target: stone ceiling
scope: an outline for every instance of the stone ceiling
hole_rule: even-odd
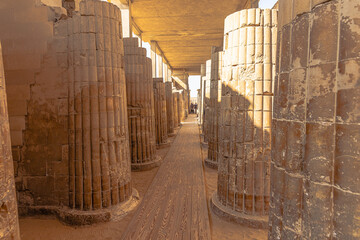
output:
[[[141,31],[143,40],[147,42],[155,39],[173,69],[184,69],[190,74],[200,74],[200,65],[210,58],[211,52],[211,46],[222,46],[224,26],[224,20],[226,16],[234,12],[242,9],[251,7],[252,4],[257,4],[258,0],[157,0],[132,0],[131,7],[131,14],[135,23]],[[128,0],[121,0],[125,2]]]

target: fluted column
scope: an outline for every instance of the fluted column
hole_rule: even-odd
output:
[[[208,166],[213,168],[217,168],[218,163],[219,145],[219,123],[220,115],[221,93],[221,78],[223,61],[222,57],[224,53],[215,47],[212,48],[211,63],[211,68],[210,91],[210,100],[209,113],[208,142],[208,156],[205,162]]]
[[[360,239],[360,180],[359,175],[360,165],[359,146],[360,132],[360,20],[360,2],[355,0],[341,1],[315,1],[305,0],[300,2],[279,0],[279,27],[278,64],[275,85],[272,162],[270,226],[269,239]]]
[[[270,140],[273,91],[272,87],[273,71],[275,67],[275,57],[277,25],[277,10],[246,9],[228,16],[225,21],[224,64],[222,84],[220,132],[220,150],[218,168],[218,187],[217,192],[212,199],[212,205],[214,210],[234,221],[255,227],[267,228],[270,193],[270,157],[271,145]]]
[[[153,80],[151,71],[152,69],[151,59],[146,57],[146,49],[138,46],[138,38],[124,38],[125,58],[126,82],[127,96],[127,100],[129,116],[130,144],[132,160],[132,170],[147,170],[157,166],[159,164],[160,158],[156,154],[155,120],[154,109]]]
[[[165,83],[163,82],[163,78],[155,78],[153,79],[154,83],[154,105],[155,105],[154,109],[155,113],[156,135],[156,142],[158,146],[166,144],[168,139],[167,115],[167,106],[165,88]]]
[[[70,155],[70,207],[81,210],[95,210],[112,206],[129,199],[132,193],[130,171],[129,140],[127,122],[125,76],[123,66],[123,46],[121,28],[121,14],[119,9],[114,5],[104,2],[87,0],[80,3],[80,14],[68,20],[68,57],[70,66],[68,71],[69,81],[69,123],[70,133],[69,137]]]
[[[179,116],[178,107],[179,103],[178,105],[179,97],[179,93],[173,90],[173,94],[172,92],[173,98],[173,112],[174,124],[174,128],[176,128],[180,125]]]
[[[174,112],[173,103],[173,98],[172,89],[173,87],[172,82],[165,82],[166,101],[166,105],[167,123],[168,134],[173,134],[175,126],[174,125],[174,121],[173,110]]]

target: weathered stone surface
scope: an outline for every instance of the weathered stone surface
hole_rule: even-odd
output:
[[[95,210],[112,206],[129,199],[131,195],[129,139],[126,100],[126,89],[124,63],[124,55],[121,27],[121,17],[120,10],[114,5],[108,3],[91,0],[93,1],[81,1],[80,6],[81,17],[75,16],[68,20],[68,36],[69,61],[74,64],[69,67],[69,94],[70,142],[69,146],[70,162],[70,206],[83,210]]]
[[[0,113],[0,132],[1,130],[0,139],[1,143],[0,148],[1,152],[0,169],[0,238],[5,240],[9,239],[20,240],[20,235],[18,221],[18,216],[17,203],[15,189],[14,171],[12,154],[11,153],[11,148],[10,131],[8,113],[6,92],[4,68],[3,67],[2,48],[0,42]]]
[[[155,127],[156,141],[157,145],[166,144],[168,139],[167,115],[167,104],[166,100],[165,83],[163,82],[163,78],[155,78],[153,79],[154,85],[154,101],[155,123]]]
[[[358,54],[360,46],[358,39],[360,32],[359,23],[360,3],[354,0],[306,1],[293,1],[279,0],[280,15],[287,11],[297,14],[281,22],[282,26],[279,30],[280,42],[279,64],[276,70],[273,125],[271,183],[270,224],[269,239],[358,239],[360,226],[358,220],[359,216],[360,180],[356,173],[359,169],[359,110],[358,103],[360,99],[359,80],[360,59]],[[292,64],[288,65],[289,60]]]
[[[202,77],[203,91],[203,101],[202,105],[203,113],[203,120],[202,130],[204,137],[204,142],[208,142],[209,133],[210,125],[211,114],[210,113],[210,104],[211,84],[211,67],[212,65],[211,60],[206,61],[206,72],[205,76]]]
[[[266,226],[270,195],[270,169],[271,135],[272,102],[273,94],[272,82],[274,77],[273,72],[276,63],[275,50],[276,42],[277,10],[249,9],[234,13],[225,20],[225,35],[222,78],[220,115],[219,126],[218,189],[213,201],[221,203],[228,215],[236,215],[240,222],[253,226]]]
[[[210,104],[208,114],[209,112],[208,119],[208,124],[209,124],[207,136],[208,142],[208,156],[205,162],[209,167],[217,168],[219,151],[219,124],[220,116],[221,94],[221,81],[223,58],[223,52],[215,47],[212,48],[211,67],[210,92]]]
[[[30,208],[36,207],[40,208],[65,206],[79,210],[99,210],[113,206],[130,198],[132,189],[130,182],[130,162],[125,80],[120,9],[109,3],[91,0],[82,2],[78,12],[72,17],[64,15],[64,9],[40,4],[36,0],[20,1],[16,4],[7,0],[0,6],[1,12],[10,11],[14,14],[3,20],[4,15],[0,15],[0,19],[9,24],[0,26],[0,37],[5,43],[5,74],[9,76],[10,95],[9,102],[11,106],[13,149],[20,213],[27,214]],[[18,86],[22,94],[14,91]]]
[[[133,170],[145,170],[157,166],[160,159],[155,155],[156,147],[155,124],[153,87],[152,68],[151,59],[146,57],[146,49],[138,46],[138,38],[124,38],[125,60],[126,83],[127,95],[127,100],[129,120],[130,142],[130,148]]]
[[[175,125],[174,124],[174,109],[173,105],[174,105],[173,101],[173,97],[172,90],[173,86],[172,82],[165,82],[166,101],[166,105],[167,123],[167,128],[168,134],[173,134],[174,132]]]
[[[179,107],[179,92],[177,92],[173,87],[172,91],[173,101],[173,114],[174,124],[174,128],[176,128],[180,125],[179,116],[178,105]]]

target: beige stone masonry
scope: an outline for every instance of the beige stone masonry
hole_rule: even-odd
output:
[[[271,142],[271,124],[273,91],[272,84],[274,74],[276,59],[277,10],[247,9],[235,13],[227,17],[225,21],[224,54],[224,65],[222,77],[222,87],[219,129],[219,141],[218,186],[217,193],[213,197],[213,207],[231,220],[254,227],[266,228],[270,196],[270,164]]]
[[[167,106],[166,97],[165,86],[165,82],[163,82],[163,78],[155,78],[153,79],[154,85],[154,101],[155,109],[154,107],[155,115],[155,121],[156,139],[157,145],[159,145],[166,144],[168,139],[167,115]]]
[[[269,239],[360,239],[359,211],[360,207],[359,151],[360,127],[360,89],[359,85],[360,73],[360,2],[356,0],[339,0],[323,1],[317,0],[295,1],[279,0],[280,22],[278,52],[278,63],[276,71],[273,126],[271,180],[270,228]]]
[[[223,52],[214,46],[212,49],[211,62],[211,68],[210,91],[210,95],[209,120],[209,124],[207,136],[208,142],[208,156],[205,162],[211,167],[217,168],[219,151],[219,124],[220,116],[221,94],[221,80],[223,60]]]
[[[127,101],[129,116],[130,148],[132,159],[132,170],[145,170],[157,166],[160,159],[155,155],[156,147],[155,125],[154,106],[153,84],[151,59],[146,57],[146,49],[138,46],[138,38],[124,38],[125,58],[126,81],[127,97]]]

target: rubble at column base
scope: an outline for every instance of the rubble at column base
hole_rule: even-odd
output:
[[[32,216],[47,215],[47,216],[51,215],[55,216],[62,222],[68,225],[75,226],[80,226],[96,224],[97,223],[108,222],[114,219],[118,220],[124,217],[133,210],[135,209],[140,202],[139,194],[137,190],[133,188],[131,197],[124,202],[109,208],[97,210],[90,211],[86,211],[71,209],[67,207],[49,206],[19,206],[19,214],[21,217]]]
[[[223,219],[227,221],[236,223],[244,225],[249,227],[254,228],[268,229],[268,216],[252,216],[240,213],[222,205],[218,199],[216,190],[210,200],[210,206],[212,211],[218,216]]]

